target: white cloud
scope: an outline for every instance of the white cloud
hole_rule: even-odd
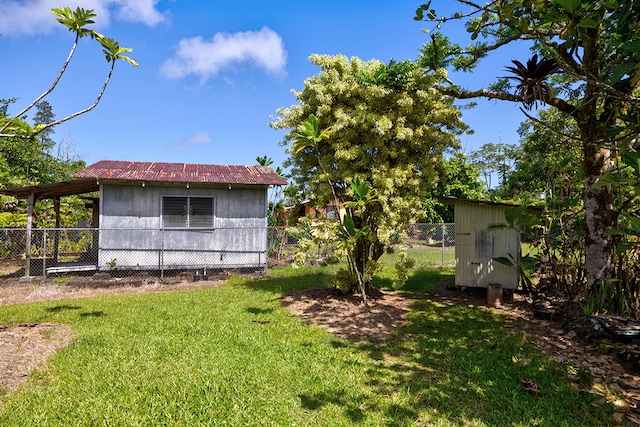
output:
[[[175,56],[167,60],[161,67],[161,73],[168,78],[178,79],[191,75],[199,76],[203,82],[216,75],[221,71],[231,69],[238,65],[247,64],[261,68],[272,74],[284,74],[287,56],[283,41],[277,33],[265,26],[259,31],[255,32],[249,31],[231,34],[225,33],[217,33],[209,42],[200,37],[182,39],[178,45]]]
[[[166,15],[158,11],[155,7],[159,0],[21,0],[0,0],[0,34],[7,36],[22,36],[46,33],[57,27],[62,28],[55,20],[55,16],[51,14],[51,9],[61,7],[61,3],[73,9],[80,7],[87,9],[93,9],[97,15],[95,28],[108,27],[112,11],[116,19],[131,22],[140,23],[150,26],[156,25],[166,20]]]
[[[205,132],[201,132],[192,136],[177,140],[168,144],[168,148],[180,150],[210,144],[212,140],[211,136]]]
[[[112,0],[114,4],[118,5],[117,12],[118,19],[131,22],[139,22],[149,26],[154,26],[165,21],[166,15],[159,12],[155,7],[159,0]]]

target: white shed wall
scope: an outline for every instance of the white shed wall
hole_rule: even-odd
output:
[[[456,286],[473,287],[486,287],[490,284],[500,284],[506,289],[516,289],[518,285],[518,277],[516,269],[492,260],[497,257],[509,257],[509,253],[516,260],[520,253],[520,235],[518,231],[512,229],[498,230],[489,230],[489,224],[505,224],[504,211],[506,207],[463,202],[455,202],[455,222],[456,236],[455,255],[456,259],[455,280]]]
[[[267,237],[267,187],[210,188],[181,185],[153,185],[146,182],[146,186],[106,184],[101,185],[99,250],[98,255],[98,269],[106,269],[109,262],[115,259],[118,268],[132,268],[151,269],[203,267],[212,268],[266,267]],[[212,229],[162,229],[162,200],[164,196],[214,197],[214,222]]]

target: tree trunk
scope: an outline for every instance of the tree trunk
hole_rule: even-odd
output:
[[[599,176],[603,174],[611,168],[611,149],[603,147],[604,135],[597,135],[588,131],[583,133],[583,140],[585,183],[585,197],[584,201],[585,217],[585,272],[588,289],[592,289],[613,277],[613,262],[615,250],[611,237],[604,234],[615,226],[616,214],[612,209],[613,194],[610,186],[604,186],[597,188],[592,187]]]

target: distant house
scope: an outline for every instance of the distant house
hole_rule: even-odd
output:
[[[346,211],[344,207],[340,205],[340,209],[336,209],[336,205],[335,202],[329,203],[323,207],[315,207],[309,199],[306,199],[293,206],[287,208],[289,220],[294,226],[298,218],[306,216],[317,217],[323,217],[330,220],[337,219],[336,212],[338,211],[341,217],[343,217]]]
[[[29,199],[31,217],[35,200],[43,198],[59,199],[60,196],[98,192],[94,207],[95,248],[90,262],[84,262],[84,269],[107,270],[111,268],[155,270],[176,269],[261,268],[267,265],[267,189],[273,185],[287,185],[286,181],[268,166],[237,166],[173,163],[114,161],[98,162],[75,174],[72,181],[0,191],[1,193]],[[65,271],[63,264],[51,264],[49,271]]]

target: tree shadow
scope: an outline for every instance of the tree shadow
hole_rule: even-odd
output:
[[[261,279],[243,282],[242,285],[253,290],[270,292],[278,294],[283,294],[300,289],[315,287],[327,286],[328,280],[333,276],[320,272],[315,273],[302,273],[298,275],[282,276],[274,276]]]
[[[64,305],[58,305],[51,307],[49,307],[45,308],[45,311],[51,313],[58,313],[67,310],[78,310],[83,308],[81,306],[73,305],[68,305],[62,304]]]
[[[102,311],[91,311],[93,312],[88,312],[80,313],[79,316],[83,318],[92,317],[101,317],[106,316],[106,313]]]
[[[264,314],[269,314],[273,312],[275,310],[272,308],[267,308],[265,309],[257,307],[248,307],[246,310],[247,312],[255,315]]]
[[[593,425],[612,409],[591,404],[596,399],[573,389],[566,373],[557,363],[526,344],[526,338],[519,334],[512,334],[502,327],[503,319],[495,312],[467,304],[460,305],[430,297],[443,290],[443,285],[454,280],[452,269],[427,268],[415,269],[402,292],[412,300],[411,310],[404,325],[398,328],[388,340],[331,340],[330,345],[336,350],[351,347],[353,351],[364,352],[373,362],[373,368],[368,369],[365,389],[354,399],[352,390],[328,389],[314,393],[298,393],[303,406],[308,411],[319,410],[327,405],[339,405],[354,423],[362,422],[366,417],[366,408],[376,408],[396,425],[414,425],[418,420],[427,424],[468,425],[527,425],[537,423],[541,425]],[[274,293],[278,300],[282,294],[298,289],[326,285],[329,274],[307,273],[293,276],[271,277],[242,284],[250,289]],[[523,388],[520,378],[532,378],[544,391],[537,396]],[[378,396],[400,396],[396,399],[381,400]],[[526,364],[516,363],[519,358],[531,361]],[[519,410],[504,410],[513,407],[515,401]]]
[[[565,370],[550,357],[539,352],[527,344],[526,335],[512,334],[504,328],[502,318],[493,312],[465,305],[449,305],[431,300],[424,292],[413,294],[414,302],[407,321],[390,340],[382,342],[362,341],[353,345],[377,362],[367,385],[374,388],[377,394],[390,395],[406,389],[416,406],[395,403],[387,406],[384,411],[400,423],[413,423],[419,408],[430,414],[434,423],[438,420],[455,425],[555,425],[596,425],[612,408],[592,404],[598,396],[589,396],[573,388]],[[544,391],[539,394],[529,392],[522,385],[521,378],[532,378]],[[515,402],[526,411],[507,411],[503,408],[513,408]]]
[[[355,404],[367,398],[363,395],[355,397],[346,395],[348,394],[343,390],[330,390],[325,392],[310,394],[300,394],[299,397],[303,408],[309,410],[317,410],[326,405],[330,404],[342,407],[349,419],[353,422],[361,422],[365,417],[365,410]]]

